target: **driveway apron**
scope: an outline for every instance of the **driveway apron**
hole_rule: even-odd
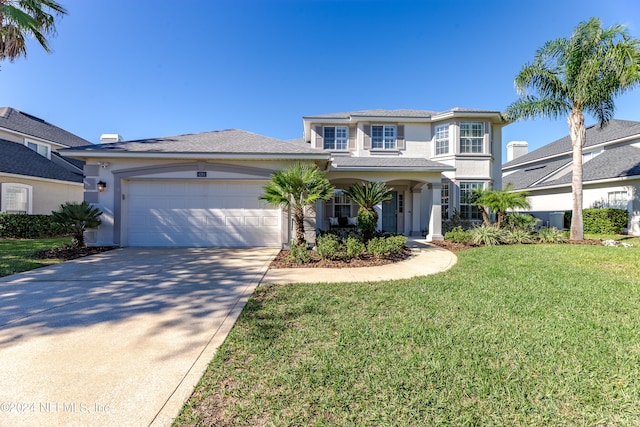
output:
[[[0,425],[27,426],[57,425],[126,426],[170,425],[198,381],[215,352],[226,336],[278,250],[273,248],[232,249],[168,248],[124,248],[0,279]]]

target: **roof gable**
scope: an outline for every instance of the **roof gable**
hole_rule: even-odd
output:
[[[39,118],[9,107],[0,107],[0,128],[4,128],[52,142],[71,147],[83,146],[91,143],[84,139],[65,130],[51,124]]]
[[[0,172],[28,176],[51,179],[81,183],[83,179],[82,173],[75,173],[63,167],[56,164],[50,160],[21,144],[0,139],[0,151],[2,154],[0,157]]]

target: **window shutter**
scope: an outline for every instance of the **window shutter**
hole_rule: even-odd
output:
[[[404,129],[404,125],[397,125],[397,149],[400,150],[404,150],[406,145],[405,142]]]
[[[371,146],[371,126],[367,124],[363,126],[364,138],[364,147],[362,147],[366,150],[370,150]]]
[[[355,150],[356,148],[356,137],[357,127],[351,125],[348,129],[349,134],[348,137],[348,149],[351,150]]]
[[[323,139],[323,127],[319,125],[315,126],[316,138],[316,143],[315,147],[320,149],[324,148]]]

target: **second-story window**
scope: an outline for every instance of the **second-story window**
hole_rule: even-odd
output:
[[[480,122],[466,122],[460,124],[460,153],[483,153],[484,131],[484,123]]]
[[[396,135],[397,134],[395,125],[371,125],[371,148],[376,149],[393,150],[397,148],[397,144]]]
[[[441,126],[436,126],[435,131],[435,155],[441,155],[449,153],[449,125],[443,125]]]
[[[324,127],[324,149],[331,150],[347,150],[348,144],[348,127]]]

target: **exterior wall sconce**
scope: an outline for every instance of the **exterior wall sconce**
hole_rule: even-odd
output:
[[[107,185],[104,181],[100,181],[97,183],[97,187],[99,192],[103,192],[106,191],[107,187]]]

